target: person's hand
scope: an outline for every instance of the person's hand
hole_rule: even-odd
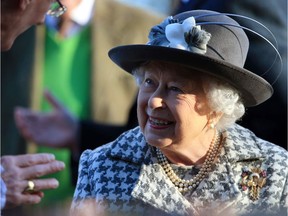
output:
[[[55,156],[52,154],[40,153],[42,154],[31,154],[12,156],[1,156],[1,164],[4,170],[1,174],[1,178],[2,178],[5,184],[7,189],[6,194],[6,203],[4,208],[14,207],[14,206],[26,204],[35,204],[40,202],[44,195],[43,190],[49,189],[53,189],[57,188],[59,184],[57,180],[53,178],[43,178],[39,179],[39,177],[60,171],[64,169],[65,165],[63,162],[55,160]],[[28,191],[28,184],[32,182],[32,187]]]
[[[52,107],[53,111],[49,113],[44,113],[33,111],[29,109],[17,107],[14,114],[15,118],[16,124],[20,133],[24,136],[24,138],[37,144],[50,147],[63,148],[69,148],[74,151],[77,151],[78,145],[77,147],[78,135],[77,131],[78,129],[78,122],[76,118],[49,92],[45,90],[44,95],[46,99]]]

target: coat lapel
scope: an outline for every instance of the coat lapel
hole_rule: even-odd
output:
[[[226,148],[222,148],[219,157],[217,161],[212,168],[212,172],[210,172],[206,178],[201,182],[193,193],[188,195],[187,197],[199,214],[203,215],[203,208],[205,209],[204,212],[209,212],[214,214],[212,215],[219,215],[224,212],[230,212],[231,207],[241,198],[241,193],[235,180],[235,176],[232,170],[234,170],[228,162]],[[226,145],[228,140],[225,140]]]
[[[139,179],[137,183],[132,192],[132,196],[137,199],[141,200],[146,203],[156,208],[156,209],[160,209],[172,215],[193,215],[194,209],[191,205],[174,186],[172,182],[168,181],[161,166],[157,163],[152,162],[151,164],[143,164],[141,168]],[[151,153],[147,152],[148,154],[151,155]]]
[[[212,168],[213,171],[209,174],[209,176],[202,181],[197,188],[188,199],[193,205],[195,209],[199,212],[206,206],[209,206],[208,212],[210,208],[214,215],[219,215],[224,213],[231,214],[237,209],[234,207],[248,197],[243,197],[243,194],[239,186],[241,179],[242,170],[244,166],[262,164],[262,162],[265,157],[261,151],[257,144],[255,135],[249,131],[237,125],[236,125],[223,133],[223,147],[222,147],[217,161]],[[247,139],[244,137],[249,137],[253,139]]]

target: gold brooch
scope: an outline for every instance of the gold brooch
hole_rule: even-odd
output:
[[[248,167],[244,167],[242,170],[242,174],[241,176],[242,178],[240,182],[240,185],[243,191],[247,191],[245,190],[249,189],[249,197],[254,201],[259,199],[260,191],[260,190],[265,184],[267,175],[265,170],[261,170],[260,168],[251,168],[251,170],[248,169]]]

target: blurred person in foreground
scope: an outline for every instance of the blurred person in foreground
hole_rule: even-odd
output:
[[[109,53],[110,58],[120,67],[134,76],[139,86],[137,109],[139,126],[122,134],[114,141],[93,150],[86,150],[80,158],[79,175],[71,209],[72,215],[121,215],[194,215],[252,215],[256,214],[269,215],[285,215],[287,206],[287,184],[288,168],[287,163],[288,155],[285,149],[259,138],[251,131],[235,123],[245,112],[245,107],[257,106],[270,98],[273,93],[273,88],[266,80],[252,72],[243,68],[249,47],[249,41],[243,27],[233,19],[219,12],[203,10],[195,10],[169,17],[160,24],[152,28],[149,35],[149,42],[145,45],[126,45],[113,48]],[[277,56],[281,58],[276,48],[270,43]],[[258,23],[254,20],[249,21],[255,23],[254,31]]]
[[[55,155],[44,153],[42,154],[31,154],[12,156],[1,156],[1,164],[0,168],[1,176],[1,209],[12,207],[24,204],[35,204],[40,202],[44,195],[42,190],[49,189],[54,189],[58,187],[58,180],[51,178],[38,178],[45,175],[57,172],[63,170],[65,166],[63,162],[55,160]],[[61,14],[65,12],[65,8],[58,0],[55,4],[59,6],[55,8],[51,8],[51,1],[42,1],[38,0],[33,1],[19,0],[1,0],[1,51],[6,51],[10,49],[18,36],[34,24],[42,24],[46,14],[52,15],[56,13]]]

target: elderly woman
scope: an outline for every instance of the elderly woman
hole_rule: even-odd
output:
[[[150,41],[145,45],[130,45],[117,47],[111,50],[109,54],[112,60],[122,68],[134,75],[139,86],[138,105],[138,114],[139,126],[121,135],[118,139],[94,150],[86,150],[81,156],[78,181],[74,196],[71,213],[75,215],[183,215],[247,215],[262,213],[284,213],[287,206],[287,177],[288,171],[287,160],[288,156],[285,150],[257,137],[250,131],[234,123],[243,115],[246,107],[258,105],[268,99],[272,94],[273,90],[270,84],[257,75],[243,68],[249,46],[248,39],[241,26],[231,18],[223,14],[210,11],[190,11],[166,19],[163,23],[152,28],[149,37]]]

